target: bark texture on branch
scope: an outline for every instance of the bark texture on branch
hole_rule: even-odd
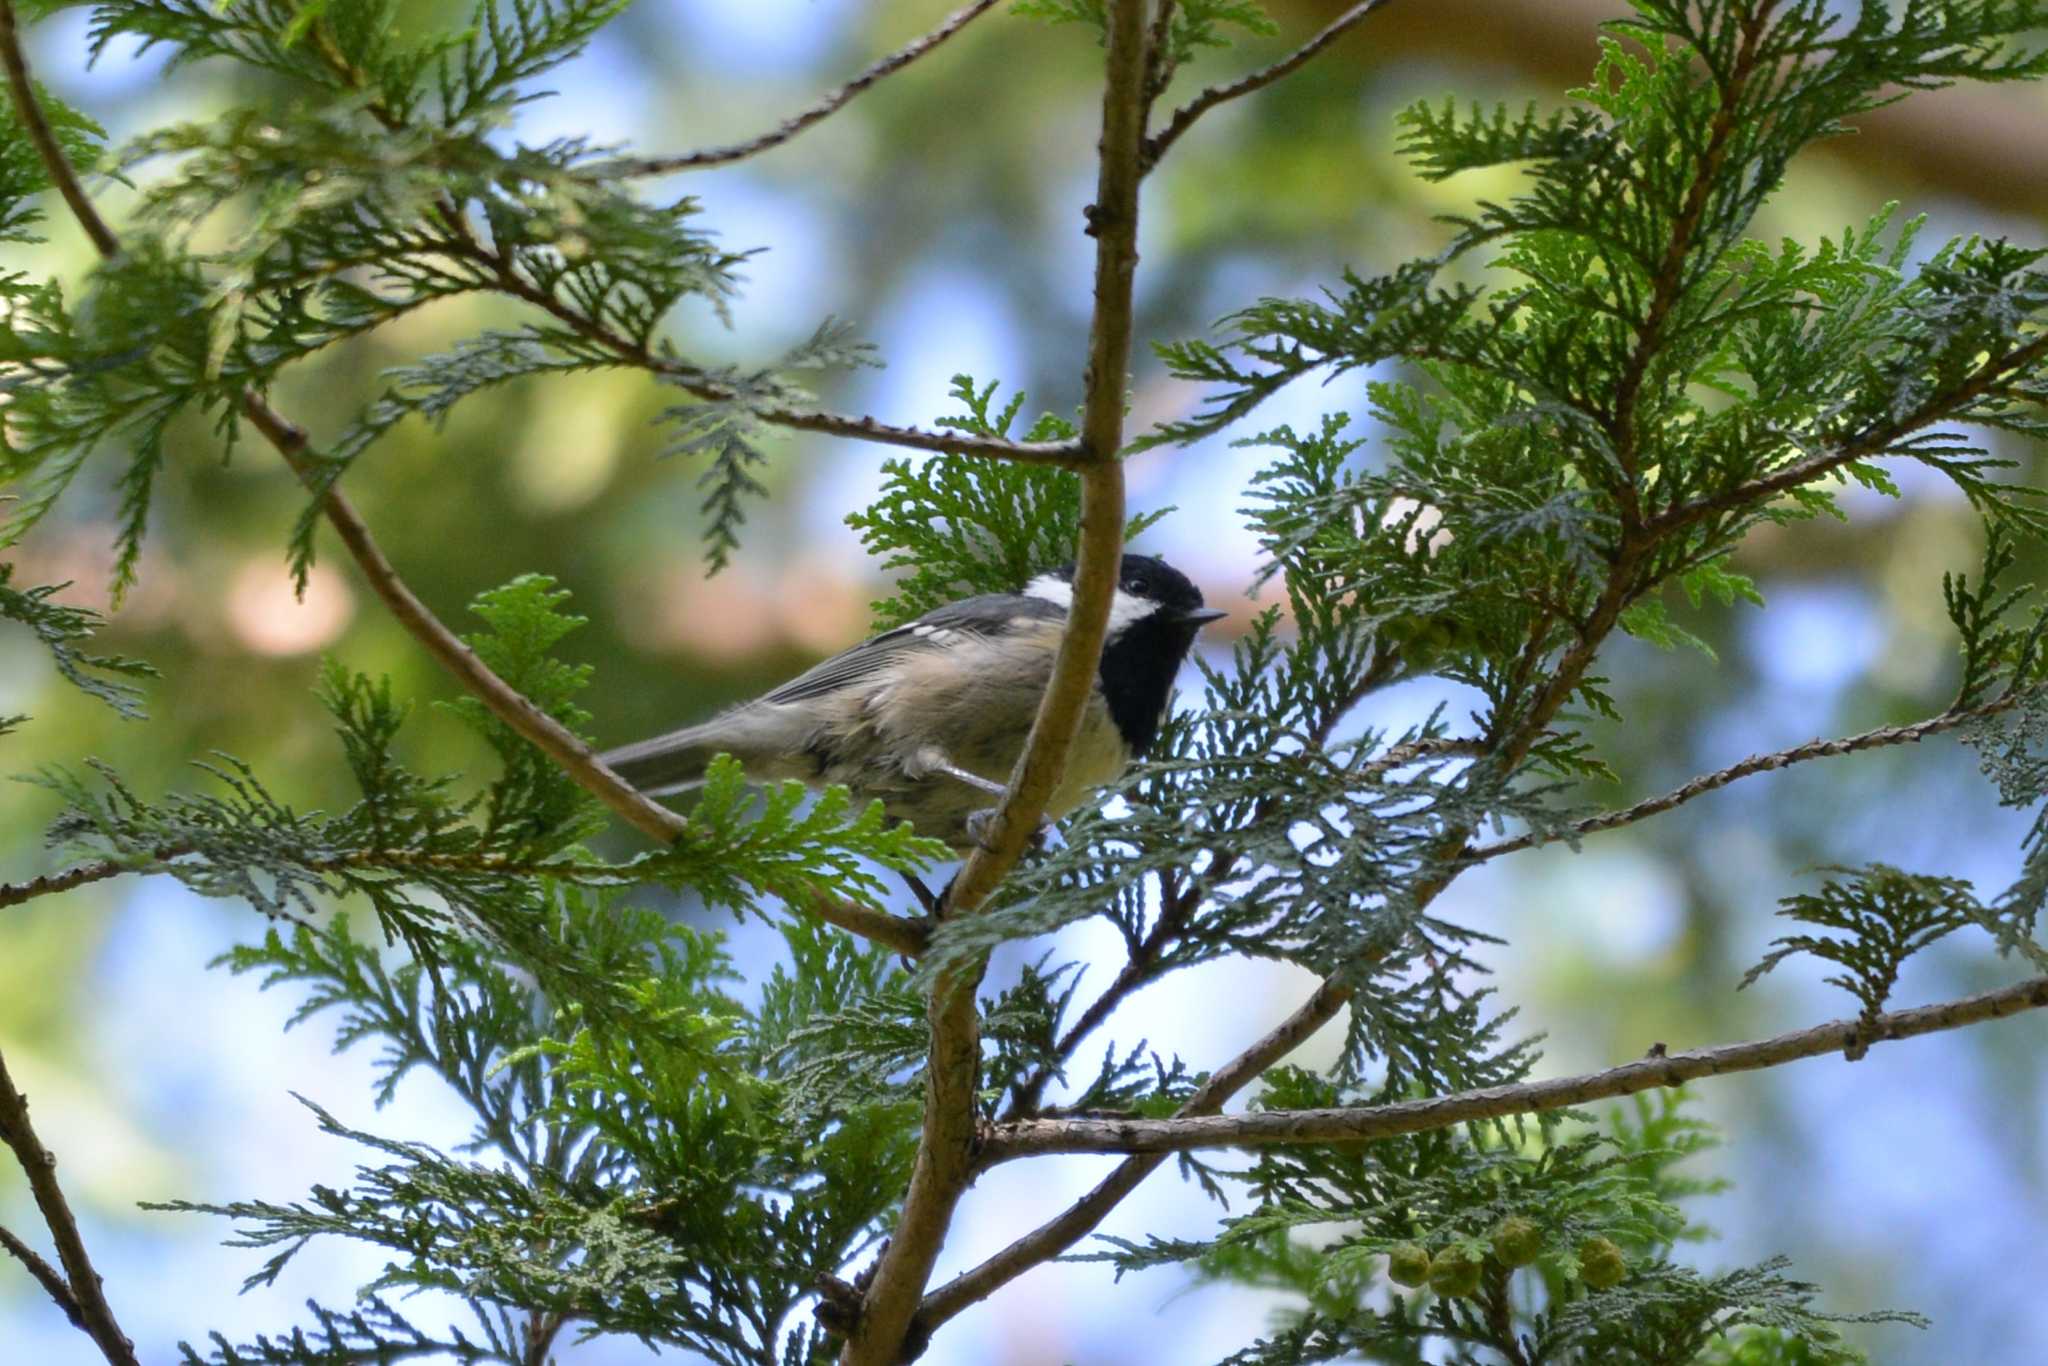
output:
[[[984,1161],[994,1163],[1047,1153],[1165,1153],[1211,1148],[1359,1142],[1444,1129],[1460,1124],[1558,1109],[1685,1083],[1700,1078],[1762,1069],[1805,1058],[1957,1028],[2048,1006],[2048,977],[2037,977],[2008,987],[1945,1003],[1879,1014],[1872,1022],[1843,1019],[1768,1038],[1678,1053],[1659,1052],[1602,1072],[1484,1089],[1381,1106],[1266,1112],[1255,1114],[1154,1120],[1038,1119],[1001,1125],[984,1143]]]

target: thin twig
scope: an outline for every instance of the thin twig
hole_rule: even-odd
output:
[[[735,144],[664,157],[622,158],[589,168],[592,174],[609,177],[642,177],[727,164],[745,159],[788,141],[828,117],[873,86],[933,50],[1000,1],[975,0],[949,16],[941,25],[880,59],[835,90],[766,133]]]
[[[8,1074],[4,1056],[0,1056],[0,1139],[17,1157],[58,1254],[70,1300],[52,1293],[74,1324],[91,1337],[110,1366],[138,1366],[132,1343],[122,1331],[104,1295],[102,1281],[88,1256],[75,1220],[55,1175],[56,1159],[42,1144],[30,1124],[28,1103]],[[8,0],[0,0],[0,47],[11,47],[12,27],[7,21]],[[44,1274],[49,1266],[31,1255],[23,1259],[37,1279],[50,1288]]]
[[[1286,57],[1239,80],[1205,89],[1176,111],[1161,129],[1145,142],[1141,169],[1148,173],[1171,147],[1200,117],[1218,105],[1252,93],[1291,74],[1390,0],[1363,0],[1339,16],[1296,51]]]
[[[1095,684],[1111,600],[1119,579],[1125,514],[1123,474],[1120,460],[1131,338],[1140,170],[1146,106],[1146,32],[1143,0],[1110,0],[1106,30],[1106,65],[1097,193],[1088,218],[1097,246],[1081,438],[1088,461],[1082,469],[1081,523],[1071,606],[1061,646],[1025,748],[981,847],[968,858],[947,898],[948,914],[972,915],[1022,854],[1066,768],[1067,758]],[[980,969],[963,967],[934,983],[928,1007],[931,1035],[926,1072],[924,1119],[911,1181],[894,1234],[878,1263],[841,1357],[841,1366],[888,1366],[913,1355],[930,1326],[915,1318],[954,1210],[973,1172],[981,1037],[974,999]]]
[[[613,329],[523,277],[504,255],[473,239],[451,245],[450,253],[490,269],[497,291],[535,306],[628,365],[658,376],[695,398],[717,402],[744,402],[749,414],[772,426],[935,453],[969,454],[1020,463],[1079,469],[1088,462],[1080,440],[1033,442],[952,430],[928,430],[916,426],[889,424],[874,418],[746,401],[730,384],[688,362],[661,353]]]
[[[2008,693],[1991,702],[1972,708],[1954,709],[1916,723],[1877,728],[1846,737],[1817,739],[1780,751],[1752,756],[1722,769],[1692,779],[1669,792],[1617,810],[1589,817],[1555,831],[1532,831],[1519,836],[1468,849],[1462,857],[1466,863],[1476,863],[1530,848],[1625,826],[1669,810],[1746,777],[1780,770],[1808,760],[1846,755],[1873,749],[1912,743],[2009,710],[2019,702],[2019,695]]]
[[[84,1312],[65,1281],[61,1272],[5,1227],[0,1225],[0,1247],[18,1260],[65,1314],[73,1326],[83,1331],[88,1330]]]
[[[394,872],[471,873],[504,876],[554,876],[597,880],[628,871],[567,860],[510,860],[488,855],[418,853],[413,851],[364,849],[333,857],[305,861],[302,866],[315,872],[389,868]],[[817,918],[909,957],[919,956],[928,947],[931,930],[927,922],[882,912],[851,902],[819,896],[805,900],[800,908]],[[150,874],[162,872],[170,861],[193,851],[182,848],[159,849],[148,862],[98,860],[18,883],[0,883],[0,909],[129,873]]]
[[[749,411],[763,422],[780,427],[934,453],[978,455],[1012,462],[1075,469],[1085,466],[1087,457],[1080,443],[1072,441],[1025,441],[950,430],[928,430],[916,426],[885,423],[871,417],[766,405],[749,407]],[[692,379],[675,367],[658,365],[650,367],[675,377],[678,386],[701,398],[718,399],[732,397],[732,392],[707,379]]]
[[[1380,1106],[1318,1109],[1156,1120],[1033,1119],[999,1126],[984,1142],[984,1160],[990,1164],[1049,1153],[1166,1153],[1211,1148],[1359,1142],[1441,1130],[1461,1124],[1537,1113],[1679,1085],[1699,1078],[1765,1069],[1809,1057],[1968,1026],[2048,1006],[2048,977],[2037,977],[2007,987],[1939,1004],[1879,1014],[1870,1019],[1841,1019],[1773,1037],[1678,1053],[1661,1052],[1600,1072],[1536,1082],[1526,1082]]]
[[[1170,84],[1176,68],[1171,49],[1172,27],[1177,5],[1176,0],[1156,0],[1156,6],[1147,42],[1146,102],[1149,107]]]
[[[17,883],[0,883],[0,907],[9,907],[137,870],[136,866],[109,860],[98,860]]]

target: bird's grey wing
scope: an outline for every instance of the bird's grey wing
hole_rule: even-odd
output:
[[[908,652],[941,648],[960,643],[963,638],[993,636],[1011,629],[1021,620],[1064,618],[1066,609],[1044,599],[1022,595],[987,594],[946,604],[903,626],[878,635],[828,659],[762,697],[761,701],[774,705],[810,699],[852,686],[889,667]]]

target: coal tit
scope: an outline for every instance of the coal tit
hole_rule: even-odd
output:
[[[732,753],[755,781],[794,778],[816,785],[845,784],[858,802],[881,800],[888,814],[964,853],[975,843],[981,820],[1002,794],[1026,740],[1051,671],[1072,600],[1072,565],[1034,577],[1021,593],[987,594],[952,603],[846,650],[757,699],[735,706],[708,722],[608,752],[601,757],[622,779],[655,796],[699,783],[715,754]],[[1067,814],[1092,789],[1117,779],[1156,739],[1176,675],[1202,625],[1228,614],[1207,607],[1192,581],[1156,557],[1124,555],[1096,682],[1061,785],[1047,805],[1048,819]]]

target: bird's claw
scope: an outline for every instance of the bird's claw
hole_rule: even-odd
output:
[[[1000,808],[990,807],[969,813],[965,822],[966,833],[977,849],[990,854],[995,851],[989,839]],[[1054,832],[1054,826],[1050,820],[1041,816],[1031,838],[1029,847],[1032,852],[1043,852]]]

